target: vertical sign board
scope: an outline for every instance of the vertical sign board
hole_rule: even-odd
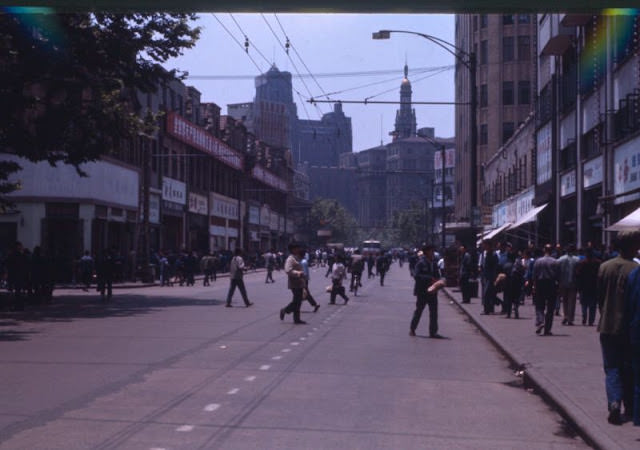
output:
[[[540,185],[552,179],[552,153],[551,130],[551,124],[550,122],[537,132],[537,184]]]

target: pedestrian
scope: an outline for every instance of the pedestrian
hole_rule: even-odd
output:
[[[495,305],[497,301],[495,282],[498,274],[499,265],[498,264],[498,257],[493,249],[493,242],[488,239],[483,241],[484,251],[482,265],[482,281],[483,295],[482,299],[483,307],[482,315],[489,315],[494,313]]]
[[[459,248],[460,262],[459,277],[459,281],[462,297],[462,303],[470,303],[472,293],[471,290],[472,289],[470,280],[473,275],[473,262],[471,256],[463,243]]]
[[[275,251],[276,250],[272,249],[264,255],[265,263],[267,271],[265,283],[273,283],[275,282],[272,275],[275,267]]]
[[[517,254],[512,252],[507,255],[507,263],[503,266],[503,270],[506,275],[504,290],[504,303],[506,318],[511,318],[511,313],[513,312],[515,320],[519,318],[519,307],[524,288],[524,275],[525,269],[522,263],[522,258],[519,258]]]
[[[294,324],[307,324],[300,317],[300,311],[306,285],[304,271],[301,262],[304,252],[304,248],[300,243],[292,242],[288,247],[290,254],[285,261],[284,268],[288,278],[288,287],[292,292],[292,300],[286,307],[281,309],[279,315],[281,320],[284,320],[285,315],[292,313]]]
[[[343,298],[345,306],[348,302],[349,298],[345,293],[345,289],[343,285],[343,281],[346,276],[346,269],[344,263],[344,257],[341,255],[336,256],[334,264],[333,264],[331,273],[332,285],[330,293],[330,300],[329,304],[335,305],[335,300],[337,295],[339,295]]]
[[[327,277],[331,275],[333,266],[336,261],[336,255],[332,252],[328,254],[327,259],[327,272],[325,273],[325,277]]]
[[[80,264],[81,278],[84,285],[83,291],[88,292],[91,282],[93,274],[94,268],[94,262],[88,250],[85,250],[84,254],[80,260]]]
[[[627,287],[625,291],[625,310],[624,315],[625,327],[628,331],[631,359],[631,365],[633,381],[632,386],[633,397],[632,401],[633,405],[633,414],[632,418],[634,426],[640,426],[640,268],[636,268],[630,274],[627,281]]]
[[[576,269],[579,259],[576,253],[575,245],[571,244],[566,247],[565,254],[558,258],[559,272],[559,297],[561,298],[563,313],[563,319],[562,324],[571,326],[574,324],[576,300],[577,296]]]
[[[597,304],[596,292],[597,286],[597,280],[598,272],[601,261],[595,255],[593,248],[587,248],[585,251],[585,258],[576,265],[576,285],[579,292],[582,314],[582,325],[594,326]]]
[[[203,286],[210,286],[210,281],[212,278],[213,271],[214,259],[210,252],[209,252],[203,256],[200,261],[200,270],[204,275],[203,282]]]
[[[640,232],[636,231],[619,232],[616,241],[616,245],[619,252],[617,256],[602,263],[599,268],[597,280],[597,299],[600,310],[600,318],[598,326],[602,351],[609,416],[608,422],[615,425],[622,425],[621,408],[624,405],[626,415],[631,415],[633,410],[633,400],[630,349],[629,339],[625,329],[625,292],[630,273],[639,266],[632,260],[640,246]]]
[[[96,269],[98,281],[97,284],[97,291],[100,292],[102,300],[111,300],[112,296],[112,286],[116,270],[116,260],[115,248],[109,249],[108,248],[103,251]]]
[[[438,322],[437,293],[438,289],[444,285],[441,274],[434,256],[435,247],[432,245],[424,245],[422,248],[422,255],[416,264],[414,272],[414,288],[413,295],[416,296],[416,307],[410,325],[410,336],[416,336],[415,332],[425,308],[428,304],[429,310],[429,336],[432,338],[443,338],[438,332]]]
[[[534,295],[534,299],[536,314],[536,334],[541,334],[544,328],[544,336],[552,335],[551,331],[556,301],[559,275],[559,270],[557,260],[551,256],[553,249],[551,243],[544,246],[544,255],[535,261],[533,269]]]
[[[388,260],[386,254],[383,252],[381,252],[376,259],[376,263],[375,263],[377,275],[380,277],[380,286],[384,286],[384,280],[386,273],[388,270]]]
[[[362,273],[364,269],[364,259],[359,249],[356,249],[351,257],[350,272],[351,272],[350,289],[351,292],[355,291],[357,296],[357,288],[362,286],[361,281]]]
[[[230,271],[230,285],[227,296],[226,303],[226,307],[232,307],[232,297],[235,291],[236,287],[239,289],[245,305],[248,309],[253,304],[248,298],[243,279],[245,268],[245,264],[242,255],[242,248],[236,248],[234,255],[230,262],[229,273]]]
[[[304,273],[306,294],[306,299],[314,308],[314,312],[317,312],[320,306],[313,297],[309,288],[310,274],[309,268],[310,262],[309,261],[310,257],[309,253],[305,253],[301,261],[301,265],[303,269]]]

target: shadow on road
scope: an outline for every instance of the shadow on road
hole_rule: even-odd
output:
[[[4,310],[0,312],[0,327],[7,327],[18,326],[22,323],[37,322],[68,322],[78,319],[97,319],[119,317],[128,317],[151,313],[163,308],[191,306],[217,306],[226,304],[224,299],[209,299],[205,300],[175,297],[149,297],[141,295],[119,295],[108,301],[104,301],[98,296],[65,296],[55,297],[51,304],[29,304],[21,311]],[[0,328],[0,341],[13,341],[24,340],[31,332],[23,332]]]

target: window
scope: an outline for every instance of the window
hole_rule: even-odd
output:
[[[503,129],[502,144],[506,143],[506,142],[513,134],[515,130],[514,122],[504,122],[503,125]]]
[[[517,40],[518,46],[518,60],[523,61],[529,60],[531,56],[530,36],[518,36]]]
[[[512,61],[514,58],[514,40],[512,36],[507,36],[509,37],[503,37],[503,61],[505,62]]]
[[[526,105],[530,104],[530,80],[520,80],[518,83],[518,105]]]
[[[530,15],[528,14],[518,14],[518,23],[521,24],[529,24],[530,22]]]
[[[513,105],[514,103],[514,82],[512,81],[504,81],[503,84],[502,97],[502,101],[503,105]]]
[[[487,84],[484,84],[480,86],[480,106],[485,108],[488,104],[488,88]]]
[[[514,24],[514,17],[515,16],[506,14],[504,15],[503,16],[503,25],[510,25]]]
[[[488,125],[486,124],[481,124],[480,129],[480,138],[479,140],[481,145],[485,145],[488,144]]]
[[[487,64],[488,62],[488,41],[486,40],[482,40],[480,44],[480,64]]]
[[[480,17],[480,27],[483,28],[487,28],[488,26],[488,15],[486,14],[481,14]]]

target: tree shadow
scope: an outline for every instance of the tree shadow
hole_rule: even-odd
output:
[[[45,304],[29,304],[21,311],[6,311],[0,312],[0,326],[7,326],[18,325],[18,322],[69,322],[79,319],[98,319],[118,317],[129,317],[152,313],[164,308],[191,306],[202,306],[206,307],[224,305],[226,300],[218,299],[209,299],[205,300],[180,297],[153,297],[141,295],[127,295],[115,295],[111,300],[105,301],[96,295],[80,296],[63,296],[55,297],[51,303]]]

